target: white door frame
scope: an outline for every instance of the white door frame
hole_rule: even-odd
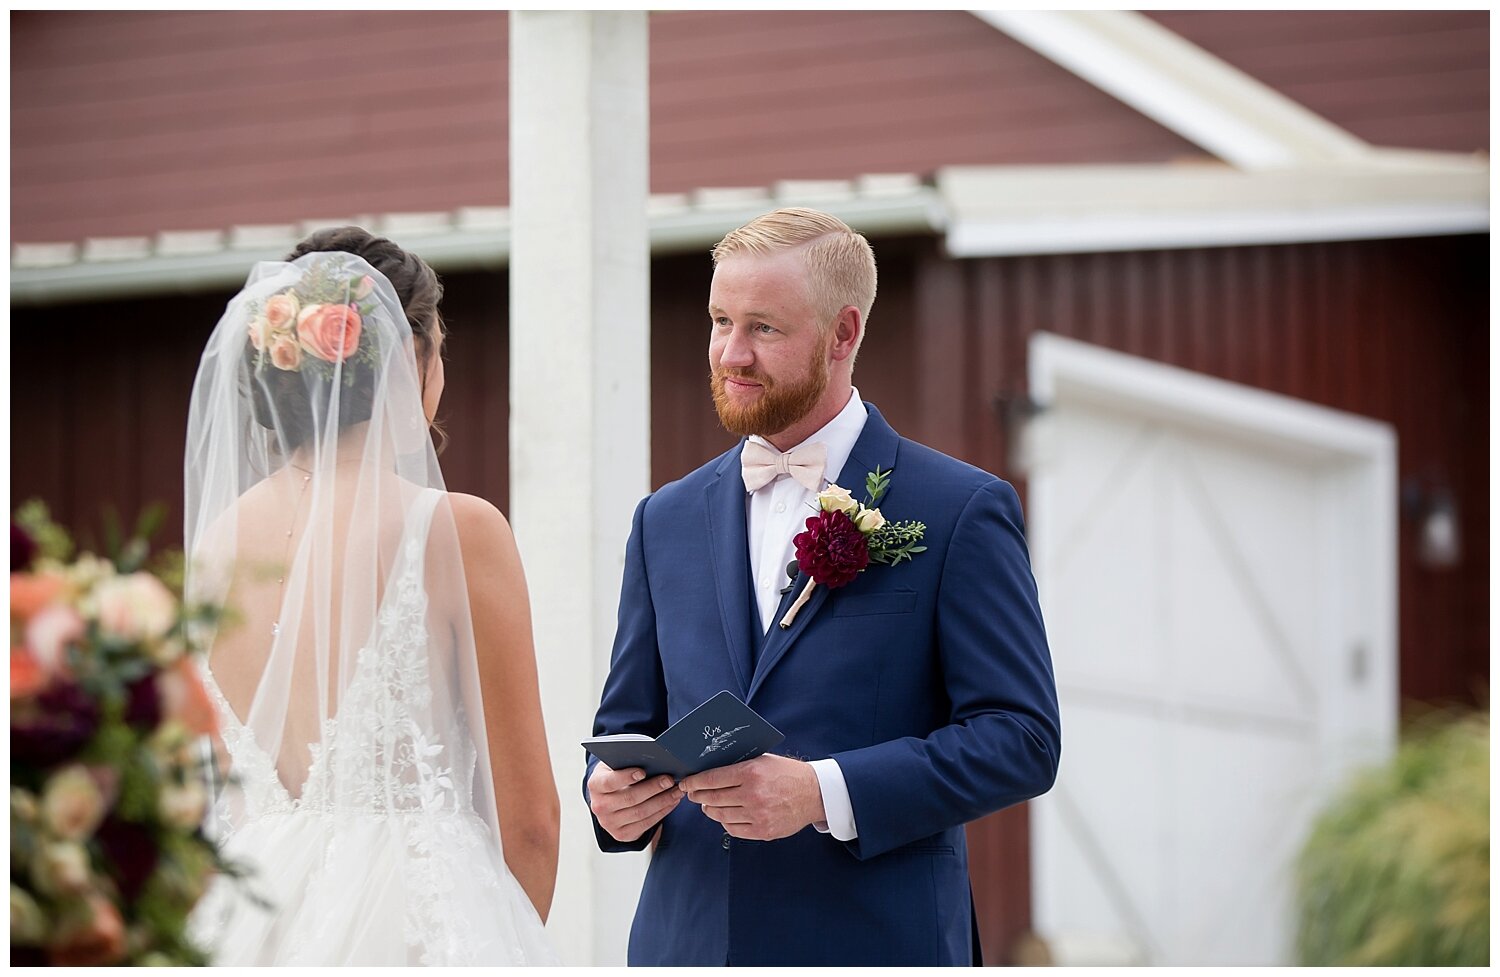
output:
[[[1346,656],[1331,656],[1319,684],[1330,692],[1319,717],[1320,787],[1330,790],[1348,774],[1351,765],[1384,758],[1394,750],[1398,713],[1397,471],[1395,430],[1385,423],[1047,333],[1035,333],[1028,348],[1030,396],[1040,409],[1026,427],[1022,455],[1028,478],[1028,534],[1044,616],[1048,618],[1054,571],[1047,559],[1061,541],[1049,460],[1049,407],[1062,400],[1164,421],[1244,443],[1259,443],[1285,456],[1302,456],[1333,477],[1323,480],[1339,501],[1328,547],[1329,563],[1324,575],[1336,602],[1329,626],[1340,633],[1329,638],[1352,643]],[[1348,738],[1345,714],[1356,705],[1344,669],[1360,672],[1359,693],[1367,714],[1370,701],[1381,703],[1373,731],[1367,718],[1361,736]]]

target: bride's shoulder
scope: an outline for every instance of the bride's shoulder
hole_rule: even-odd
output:
[[[514,547],[513,534],[509,522],[496,506],[486,499],[477,496],[460,493],[448,492],[443,497],[442,504],[451,514],[455,530],[462,546],[473,543],[481,550],[497,544],[508,547]]]

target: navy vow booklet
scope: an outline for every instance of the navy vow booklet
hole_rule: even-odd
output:
[[[614,770],[641,766],[647,776],[667,774],[677,780],[702,771],[743,761],[762,755],[784,739],[784,735],[729,691],[718,693],[694,709],[656,738],[641,734],[623,733],[590,738],[580,742],[588,751]]]

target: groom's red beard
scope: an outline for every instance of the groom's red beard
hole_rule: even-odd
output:
[[[829,367],[820,347],[814,350],[807,377],[793,384],[779,383],[753,371],[730,368],[717,368],[711,372],[711,391],[715,407],[722,425],[730,433],[740,436],[758,435],[765,438],[788,429],[810,412],[825,392],[829,379]],[[742,378],[761,384],[761,394],[749,406],[738,406],[730,401],[725,386],[726,377]]]

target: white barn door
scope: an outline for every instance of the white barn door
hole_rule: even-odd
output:
[[[1395,440],[1387,425],[1041,333],[1032,340],[1029,365],[1032,396],[1045,408],[1027,430],[1030,542],[1056,669],[1062,713],[1063,753],[1057,786],[1032,806],[1034,924],[1062,963],[1116,962],[1161,965],[1289,964],[1294,933],[1292,863],[1313,814],[1352,766],[1388,755],[1396,722]]]

